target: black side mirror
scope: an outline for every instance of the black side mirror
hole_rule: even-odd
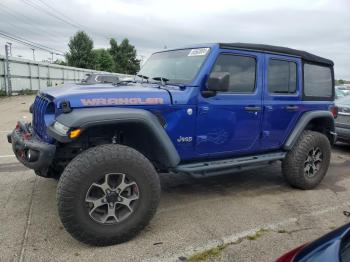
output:
[[[208,80],[207,81],[207,90],[217,92],[225,92],[229,90],[230,75],[226,72],[212,72],[209,76]]]

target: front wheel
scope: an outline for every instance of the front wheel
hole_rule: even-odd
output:
[[[103,246],[124,242],[132,238],[147,225],[155,213],[160,199],[160,185],[158,175],[150,161],[137,151],[129,147],[120,145],[103,145],[86,150],[71,161],[64,171],[59,181],[57,193],[59,215],[66,230],[76,239],[87,244]]]
[[[287,155],[282,164],[282,171],[286,180],[291,186],[302,189],[311,189],[317,186],[323,179],[328,169],[330,161],[331,152],[331,148],[329,140],[325,135],[318,132],[310,131],[304,131],[292,149]]]

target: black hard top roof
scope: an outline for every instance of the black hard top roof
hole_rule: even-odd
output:
[[[304,60],[310,62],[318,63],[327,65],[328,66],[332,66],[334,65],[333,61],[307,52],[290,48],[285,48],[287,47],[268,45],[262,44],[240,43],[220,43],[220,48],[231,49],[240,49],[244,50],[261,51],[269,53],[274,53],[291,55],[300,57]]]

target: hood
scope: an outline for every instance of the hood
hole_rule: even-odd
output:
[[[155,84],[149,84],[131,83],[133,84],[116,86],[109,84],[95,84],[91,85],[81,84],[68,84],[58,87],[48,88],[40,93],[52,99],[58,107],[62,101],[66,102],[69,101],[71,107],[74,108],[84,107],[130,105],[136,106],[149,105],[154,105],[171,104],[171,97],[169,91],[159,88],[159,85]]]

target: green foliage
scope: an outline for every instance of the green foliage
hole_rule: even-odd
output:
[[[69,52],[66,56],[67,62],[68,60],[68,65],[71,66],[83,68],[94,69],[95,62],[95,58],[93,50],[93,41],[86,33],[82,31],[78,31],[70,40],[69,45],[68,43],[69,48]]]
[[[0,97],[6,96],[6,91],[2,89],[0,89]]]
[[[268,230],[263,228],[259,229],[256,233],[255,231],[255,234],[247,236],[247,239],[253,241],[251,240],[256,240],[262,236],[267,232],[268,232]]]
[[[338,85],[346,84],[350,84],[350,81],[341,79],[337,80],[335,80],[335,84]]]
[[[219,256],[224,249],[229,245],[227,244],[223,244],[225,245],[220,245],[211,249],[195,254],[188,258],[186,261],[191,262],[203,261]]]
[[[111,72],[116,72],[128,74],[136,74],[140,68],[140,61],[136,57],[136,50],[134,46],[130,44],[128,39],[126,38],[118,45],[117,41],[112,38],[110,41],[110,49],[93,49],[93,41],[84,31],[78,31],[70,40],[69,45],[69,51],[66,57],[69,66],[85,68]]]
[[[102,71],[113,72],[115,69],[115,64],[112,55],[105,49],[94,49],[95,50],[93,50],[96,61],[95,59],[95,69],[98,70]]]
[[[118,45],[117,41],[116,40],[112,38],[110,41],[110,47],[109,51],[113,58],[115,65],[115,72],[123,73],[128,74],[135,74],[139,71],[140,67],[140,62],[141,61],[136,58],[136,50],[134,46],[130,44],[128,39],[126,38]]]
[[[60,59],[56,59],[53,63],[58,65],[67,66],[67,62],[65,62],[65,61]]]

